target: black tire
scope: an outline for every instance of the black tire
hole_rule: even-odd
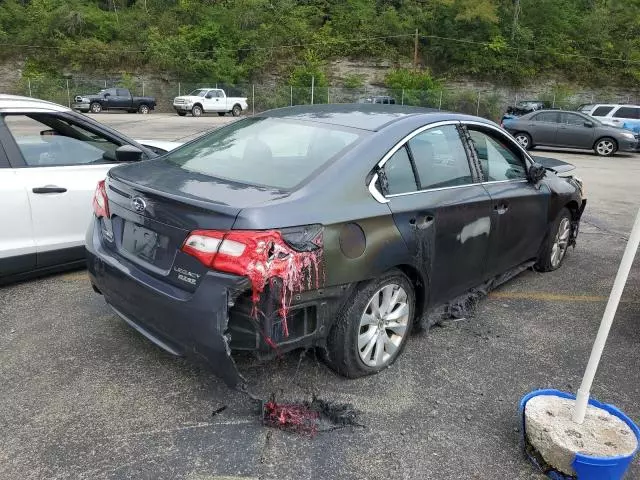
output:
[[[609,157],[614,155],[618,149],[617,141],[612,138],[608,137],[603,137],[596,141],[593,148],[596,154],[599,156]]]
[[[186,116],[187,112],[181,111],[177,111],[177,114],[180,116]]]
[[[415,295],[412,283],[401,271],[393,269],[377,279],[361,283],[352,296],[345,304],[339,313],[335,322],[331,329],[327,338],[327,348],[325,358],[330,367],[341,375],[351,378],[356,378],[376,373],[390,366],[402,352],[414,322],[415,308]],[[391,288],[393,292],[398,292],[401,287],[406,295],[406,327],[403,335],[400,339],[396,339],[395,350],[381,363],[377,365],[367,365],[362,357],[368,357],[371,362],[381,346],[382,356],[386,354],[386,344],[382,335],[390,333],[395,334],[397,330],[385,327],[381,328],[373,324],[361,326],[364,316],[369,310],[369,304],[377,297],[379,303],[384,287]],[[360,348],[359,341],[361,337],[365,339],[364,347]],[[390,313],[399,312],[402,307],[401,303],[397,303],[398,308]],[[395,322],[395,328],[401,327],[401,322]],[[373,313],[368,318],[376,318]],[[377,341],[380,336],[382,344]],[[398,298],[404,298],[399,293]],[[367,338],[371,331],[371,337]]]
[[[530,150],[533,146],[532,140],[530,135],[528,133],[524,132],[517,132],[514,136],[514,137],[518,143],[522,147],[526,150]]]
[[[241,105],[237,104],[235,105],[234,105],[231,112],[234,117],[237,117],[241,115],[242,111]]]
[[[138,108],[138,113],[142,114],[146,114],[150,113],[150,109],[148,105],[144,104],[140,104]]]
[[[100,103],[98,102],[92,102],[90,105],[90,109],[88,110],[92,113],[96,114],[101,112],[102,111],[102,107]]]
[[[567,208],[563,208],[556,219],[551,226],[542,246],[535,266],[536,270],[543,272],[547,272],[555,270],[560,267],[568,252],[571,232],[571,213]],[[558,242],[558,247],[562,250],[558,261],[554,260],[554,245]],[[564,236],[566,226],[568,229],[566,238],[561,239],[560,236]]]
[[[203,114],[203,110],[201,105],[197,104],[193,106],[191,112],[193,117],[199,117]]]
[[[226,112],[218,112],[218,115],[222,117],[226,115]]]

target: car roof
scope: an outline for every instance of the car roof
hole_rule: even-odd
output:
[[[404,106],[395,104],[386,105],[357,103],[359,104],[340,104],[306,105],[281,108],[267,111],[257,115],[257,117],[278,118],[294,120],[304,120],[350,128],[354,128],[372,131],[378,131],[389,125],[411,117],[421,116],[426,123],[448,120],[472,120],[489,123],[486,119],[421,107]]]
[[[4,111],[23,110],[31,110],[50,111],[61,112],[72,111],[69,108],[55,103],[29,97],[5,94],[0,94],[0,112]]]

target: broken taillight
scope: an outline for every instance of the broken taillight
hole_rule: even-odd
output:
[[[108,199],[106,192],[105,179],[98,182],[94,195],[92,203],[94,212],[97,218],[104,217],[110,217]]]

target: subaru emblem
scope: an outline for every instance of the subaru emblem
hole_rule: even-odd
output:
[[[140,213],[144,212],[146,208],[146,202],[141,197],[137,196],[131,200],[132,209],[133,208],[135,212]]]

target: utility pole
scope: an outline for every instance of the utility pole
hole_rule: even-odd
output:
[[[513,0],[514,4],[514,14],[512,30],[511,39],[512,43],[514,41],[516,32],[518,27],[518,21],[521,7],[520,4],[520,0]]]
[[[414,69],[417,69],[418,63],[418,29],[416,28],[414,39]]]

